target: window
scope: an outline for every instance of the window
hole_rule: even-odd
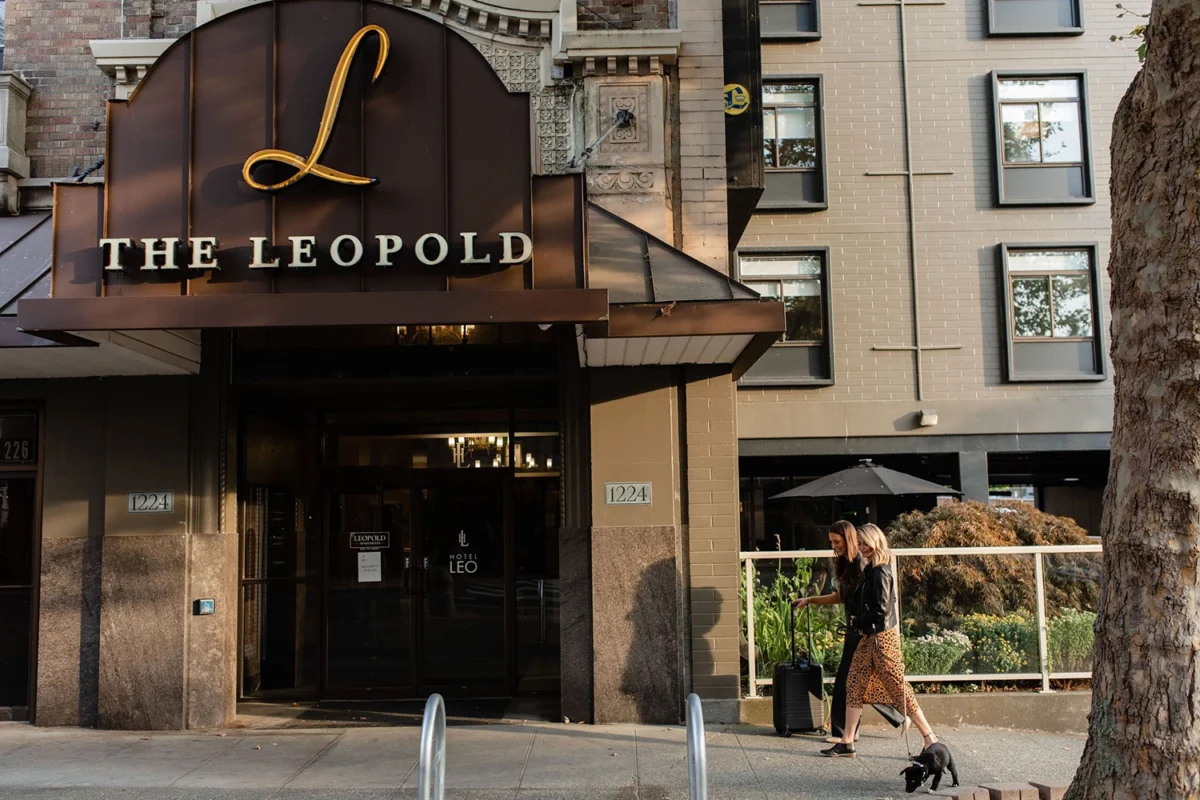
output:
[[[820,78],[796,76],[763,83],[763,142],[766,173],[766,187],[757,207],[763,209],[818,209],[827,207],[824,174],[823,124]]]
[[[739,255],[739,279],[764,297],[781,300],[785,308],[785,331],[781,340],[753,366],[742,380],[743,385],[832,384],[832,369],[829,325],[828,250],[805,251],[764,251],[744,252]]]
[[[764,39],[820,39],[820,26],[819,0],[762,0],[759,6],[760,36]]]
[[[1007,368],[1009,381],[1089,380],[1104,378],[1104,363],[1099,331],[1100,306],[1098,297],[1097,250],[1095,245],[1040,246],[1036,245],[1001,245],[1001,255],[1006,314]]]
[[[1021,35],[1076,35],[1084,33],[1080,0],[988,0],[988,31],[990,36]]]
[[[1081,73],[1057,76],[993,73],[994,111],[998,150],[997,177],[998,201],[1000,205],[1054,205],[1095,203],[1087,118],[1086,76]]]

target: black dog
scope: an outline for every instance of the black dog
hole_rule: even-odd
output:
[[[944,770],[948,769],[953,779],[952,787],[959,786],[958,776],[951,752],[945,744],[938,742],[927,747],[918,755],[912,758],[914,763],[900,773],[906,778],[906,793],[912,793],[919,787],[932,775],[933,779],[931,790],[937,791]]]

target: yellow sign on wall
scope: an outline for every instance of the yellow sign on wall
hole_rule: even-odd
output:
[[[724,87],[725,113],[731,115],[739,115],[745,112],[750,106],[750,95],[747,89],[743,86],[739,84],[726,84]]]

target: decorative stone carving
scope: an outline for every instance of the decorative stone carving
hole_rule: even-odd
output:
[[[505,46],[494,40],[482,41],[469,36],[473,44],[487,60],[510,92],[528,92],[531,96],[531,104],[541,163],[533,165],[538,174],[562,174],[573,155],[573,133],[570,84],[543,87],[540,51]]]
[[[636,121],[628,127],[615,129],[597,148],[587,164],[586,180],[591,196],[606,209],[667,241],[673,239],[673,220],[669,203],[669,188],[666,177],[665,89],[662,76],[611,76],[603,74],[584,79],[585,99],[586,140],[590,144],[610,127],[620,111],[632,111]]]
[[[655,182],[655,172],[648,170],[626,171],[592,172],[587,173],[587,183],[590,188],[601,191],[624,191],[653,189]]]

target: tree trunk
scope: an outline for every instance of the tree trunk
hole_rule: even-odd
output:
[[[1088,742],[1068,799],[1133,798],[1140,800],[1200,797],[1200,581],[1200,215],[1200,0],[1153,0],[1146,62],[1117,109],[1112,146],[1112,251],[1110,263],[1115,410],[1111,468],[1103,507],[1104,579],[1096,627],[1095,667]]]

